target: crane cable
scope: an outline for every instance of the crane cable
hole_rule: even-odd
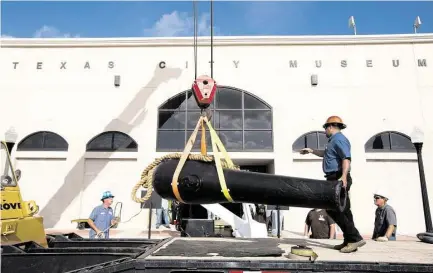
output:
[[[197,1],[193,0],[193,13],[194,35],[193,43],[194,53],[194,64],[195,68],[194,73],[194,79],[197,79],[198,74],[197,72],[198,66],[197,62],[198,58],[198,26],[197,5]],[[214,32],[213,28],[214,23],[213,10],[213,0],[210,0],[210,52],[211,57],[210,55],[211,61],[210,59],[211,69],[211,77],[213,80],[213,62],[214,64],[213,57],[213,40]]]
[[[213,80],[213,0],[210,0],[210,26],[211,44],[210,48],[211,52],[211,77]]]
[[[176,153],[168,154],[156,159],[142,171],[141,178],[132,189],[131,198],[135,203],[143,203],[150,199],[153,191],[153,173],[157,166],[163,161],[167,159],[179,159],[184,163],[187,159],[206,162],[214,162],[216,163],[220,179],[220,184],[224,195],[229,202],[233,202],[226,185],[222,170],[224,168],[239,170],[239,166],[234,165],[229,157],[220,139],[209,121],[210,118],[202,111],[202,115],[198,121],[197,125],[194,131],[191,135],[183,152],[184,153]],[[194,71],[195,79],[197,78],[198,34],[197,5],[197,1],[193,0],[193,13],[194,35],[193,39],[194,55]],[[213,78],[213,5],[213,1],[211,0],[210,3],[210,12],[211,52],[211,78]],[[201,146],[201,154],[191,154],[190,152],[196,139],[198,128],[201,126],[202,131]],[[206,151],[205,124],[209,128],[214,156],[209,156]],[[145,196],[138,198],[137,193],[140,187],[142,187],[147,190]],[[177,186],[172,189],[176,188],[174,193],[178,201],[182,200],[177,190]],[[219,152],[223,153],[224,158],[220,158]]]
[[[194,78],[195,80],[197,77],[197,61],[198,49],[197,51],[198,44],[198,40],[197,17],[197,5],[196,0],[194,0],[193,3],[193,15],[194,33],[193,41],[194,55]]]

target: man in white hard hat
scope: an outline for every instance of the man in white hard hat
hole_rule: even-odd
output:
[[[377,191],[374,195],[374,201],[377,208],[375,214],[375,221],[373,234],[372,239],[381,242],[386,242],[390,240],[396,240],[396,233],[397,223],[396,214],[393,208],[387,203],[388,199],[387,195],[381,191]]]

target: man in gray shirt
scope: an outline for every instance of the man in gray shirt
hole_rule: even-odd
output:
[[[391,206],[387,204],[388,199],[385,195],[378,191],[374,196],[375,204],[377,207],[375,214],[375,221],[373,234],[372,239],[381,242],[386,242],[390,240],[396,240],[396,233],[397,223],[396,214],[394,210]]]
[[[103,193],[101,198],[102,204],[94,208],[89,216],[88,223],[90,227],[89,236],[90,239],[105,238],[109,239],[109,229],[119,221],[114,217],[113,209],[111,207],[114,197],[110,191],[107,191]]]

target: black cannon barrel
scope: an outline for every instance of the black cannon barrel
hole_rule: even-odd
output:
[[[227,169],[224,169],[224,175],[229,192],[234,202],[241,203],[251,203],[312,208],[318,208],[342,211],[346,204],[346,192],[340,181],[331,181],[302,178]],[[217,172],[214,161],[209,163],[200,161],[187,160],[184,165],[178,179],[179,183],[178,190],[183,201],[189,204],[199,204],[228,203],[221,189]],[[180,159],[167,159],[160,163],[156,168],[154,172],[153,185],[154,189],[162,198],[170,200],[176,200],[171,184],[174,173]]]

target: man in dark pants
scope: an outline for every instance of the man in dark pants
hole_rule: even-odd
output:
[[[328,215],[336,222],[343,232],[344,240],[343,244],[334,246],[334,249],[339,250],[343,253],[348,253],[356,251],[360,247],[364,246],[366,243],[355,226],[352,215],[349,195],[349,191],[352,184],[352,179],[350,173],[351,152],[350,150],[351,146],[349,141],[341,132],[346,126],[339,116],[330,116],[322,127],[325,129],[328,140],[325,150],[315,150],[308,148],[302,149],[299,153],[304,154],[310,153],[323,158],[322,166],[326,180],[330,181],[341,180],[347,192],[347,198],[345,210],[341,212],[334,210],[327,210]]]

